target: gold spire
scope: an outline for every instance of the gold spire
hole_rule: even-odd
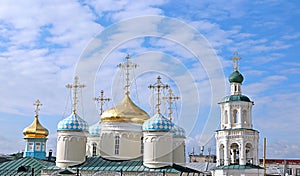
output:
[[[74,82],[73,84],[67,84],[66,87],[73,90],[73,111],[74,115],[76,113],[77,99],[77,92],[79,88],[83,88],[86,86],[83,84],[79,84],[79,80],[78,82],[79,78],[76,76],[75,75]]]
[[[180,98],[179,96],[175,96],[172,91],[172,89],[169,89],[167,96],[163,97],[164,100],[167,100],[167,102],[169,105],[169,120],[172,121],[172,115],[173,111],[172,110],[172,106],[173,102],[179,99]]]
[[[97,98],[93,98],[93,100],[98,102],[100,105],[100,117],[102,115],[103,111],[103,106],[106,101],[107,101],[107,102],[111,100],[110,98],[105,98],[104,96],[104,92],[102,89],[100,92],[100,96]]]
[[[157,109],[157,113],[160,114],[160,103],[161,105],[160,98],[161,90],[166,89],[170,88],[169,87],[169,85],[168,84],[164,84],[161,82],[161,78],[159,75],[157,78],[157,82],[154,84],[153,85],[151,84],[147,87],[150,89],[152,89],[157,91],[157,103],[156,107]]]
[[[234,71],[237,71],[239,66],[239,62],[242,58],[238,56],[238,52],[236,51],[235,50],[234,55],[231,59],[234,63]]]
[[[130,79],[129,70],[132,69],[136,68],[138,65],[133,63],[130,59],[130,57],[128,54],[126,57],[126,61],[123,63],[121,63],[117,66],[120,68],[125,69],[125,78],[126,82],[125,87],[125,94],[128,95],[130,94],[129,88],[130,86]]]
[[[36,106],[35,112],[36,112],[35,118],[32,124],[24,129],[23,132],[23,133],[25,136],[25,138],[45,138],[47,137],[49,133],[48,130],[41,125],[38,118],[39,106],[43,106],[42,105],[39,100],[38,98],[35,103],[32,105]]]

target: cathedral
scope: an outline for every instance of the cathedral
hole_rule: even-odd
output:
[[[223,98],[219,103],[221,111],[221,122],[220,129],[215,131],[217,163],[205,163],[205,167],[198,163],[197,167],[193,167],[186,162],[185,143],[186,134],[184,129],[172,121],[172,107],[167,118],[162,114],[160,108],[161,102],[164,98],[170,105],[180,98],[173,94],[169,85],[163,83],[159,75],[155,83],[147,86],[156,92],[157,99],[156,106],[156,114],[151,117],[130,98],[130,87],[129,76],[130,70],[136,67],[128,55],[124,63],[118,65],[125,70],[126,83],[123,100],[113,107],[104,111],[103,104],[111,99],[105,97],[103,90],[98,98],[93,98],[100,103],[100,121],[91,126],[77,113],[78,91],[86,86],[79,83],[79,78],[75,77],[73,83],[66,86],[72,90],[72,113],[67,117],[59,122],[57,126],[57,146],[55,163],[46,157],[46,146],[48,131],[39,121],[39,107],[42,105],[38,99],[35,103],[36,109],[35,119],[32,124],[23,130],[25,142],[24,158],[34,158],[38,161],[45,161],[39,171],[39,175],[89,175],[93,176],[102,175],[187,175],[191,174],[222,176],[228,175],[235,176],[264,175],[264,169],[259,166],[258,148],[259,132],[252,127],[252,107],[254,103],[250,98],[242,94],[242,83],[244,79],[238,68],[240,59],[236,53],[232,59],[234,63],[234,69],[229,78],[231,90],[230,95]],[[162,94],[163,90],[168,90],[167,97]]]

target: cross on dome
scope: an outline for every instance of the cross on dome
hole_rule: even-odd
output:
[[[157,109],[157,113],[160,114],[160,103],[161,105],[160,98],[161,90],[166,89],[170,88],[169,87],[169,85],[167,84],[163,84],[161,81],[161,77],[159,76],[157,78],[157,82],[155,84],[151,84],[147,87],[150,89],[156,90],[157,92],[157,103],[156,107]]]
[[[238,52],[236,51],[235,50],[234,55],[231,59],[234,63],[234,71],[237,71],[239,66],[239,62],[242,58],[238,56]]]
[[[169,89],[167,96],[163,97],[164,100],[167,100],[167,102],[169,105],[169,120],[172,121],[172,115],[173,111],[172,110],[172,106],[173,102],[174,102],[180,98],[179,96],[175,96],[173,93],[172,89]]]
[[[103,106],[106,101],[107,101],[107,102],[111,100],[110,98],[105,98],[104,96],[104,92],[102,89],[100,92],[100,96],[96,98],[93,98],[93,100],[98,102],[100,105],[100,115],[102,115],[103,111]]]
[[[32,105],[36,106],[35,113],[36,111],[36,117],[38,117],[38,112],[40,111],[39,106],[42,106],[44,104],[41,104],[39,99],[37,99],[35,103]]]
[[[130,77],[129,70],[132,69],[133,69],[137,67],[138,65],[133,63],[130,58],[129,53],[126,57],[126,61],[123,63],[121,63],[117,66],[120,68],[124,69],[125,71],[125,78],[126,82],[125,87],[125,94],[128,95],[130,94],[129,90],[130,84],[130,80],[129,75]]]
[[[78,80],[79,80],[78,76],[75,76],[73,84],[68,84],[67,83],[66,88],[72,89],[73,93],[73,111],[74,115],[76,113],[77,99],[77,93],[78,89],[86,87],[85,86],[84,84],[80,84]]]

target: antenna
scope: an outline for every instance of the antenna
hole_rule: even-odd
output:
[[[160,114],[160,103],[161,105],[160,98],[161,90],[166,89],[170,88],[169,87],[169,85],[167,84],[163,84],[161,81],[161,77],[159,76],[157,78],[157,82],[155,84],[151,84],[147,87],[150,89],[156,90],[157,92],[157,103],[156,107],[157,109],[157,113]]]
[[[172,89],[169,89],[167,96],[163,97],[163,100],[167,100],[168,105],[169,103],[169,109],[168,107],[169,111],[169,120],[172,121],[172,115],[173,111],[172,110],[172,106],[173,102],[179,99],[180,98],[179,96],[175,96],[172,91]]]
[[[70,89],[72,89],[73,93],[73,111],[74,115],[76,113],[77,99],[77,92],[79,88],[84,88],[85,86],[84,84],[80,84],[78,80],[79,80],[78,76],[75,76],[74,81],[74,83],[72,84],[67,84],[66,87]]]

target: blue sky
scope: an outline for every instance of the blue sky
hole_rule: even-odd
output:
[[[300,104],[300,64],[299,60],[300,32],[300,13],[298,9],[300,2],[296,1],[271,0],[259,1],[193,1],[166,1],[162,0],[152,1],[64,1],[16,1],[2,0],[0,4],[0,65],[1,97],[0,118],[1,140],[0,153],[11,153],[24,150],[22,130],[32,122],[34,117],[34,109],[32,105],[38,97],[43,104],[40,114],[40,122],[50,130],[48,149],[55,149],[57,123],[70,113],[69,91],[64,86],[71,82],[75,74],[79,74],[81,82],[89,85],[83,91],[80,114],[91,125],[98,121],[97,108],[91,98],[97,96],[101,89],[105,90],[107,96],[113,98],[112,102],[106,104],[105,108],[109,108],[122,99],[122,74],[115,65],[123,61],[128,52],[139,66],[135,72],[136,80],[131,87],[131,95],[134,101],[152,115],[153,111],[151,91],[147,89],[148,84],[154,83],[158,74],[162,75],[163,81],[171,85],[181,99],[177,104],[177,108],[175,122],[180,123],[187,131],[189,135],[187,139],[188,153],[194,146],[199,153],[199,145],[213,146],[213,135],[219,124],[219,110],[217,102],[229,92],[228,77],[232,70],[231,58],[236,50],[242,58],[240,69],[245,78],[242,91],[256,103],[253,109],[253,120],[254,128],[260,131],[260,150],[262,146],[262,138],[267,136],[268,146],[267,156],[271,158],[300,158],[299,130]],[[92,49],[97,49],[93,56]]]

